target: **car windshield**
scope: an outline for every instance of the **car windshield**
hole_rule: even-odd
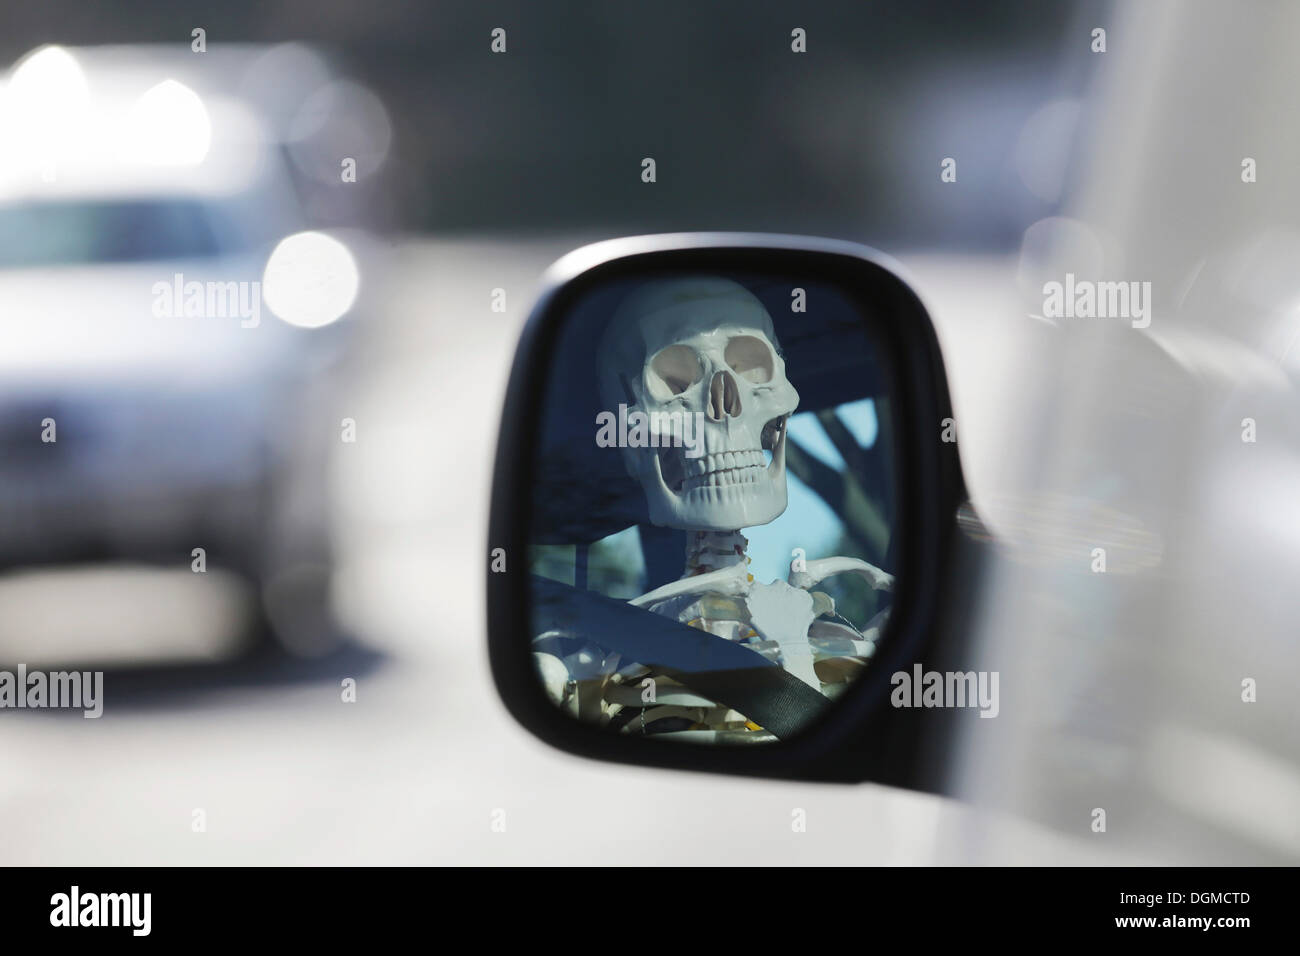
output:
[[[14,268],[208,257],[218,254],[221,249],[204,202],[175,198],[88,201],[28,201],[0,208],[0,268]]]

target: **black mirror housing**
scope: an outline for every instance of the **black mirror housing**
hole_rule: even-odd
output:
[[[931,790],[943,790],[944,757],[954,725],[952,714],[890,707],[891,674],[962,659],[963,630],[953,626],[954,605],[968,590],[959,578],[957,513],[966,496],[952,420],[947,380],[935,331],[923,304],[892,262],[871,249],[843,241],[761,234],[691,233],[614,240],[583,247],[562,258],[548,271],[543,291],[523,331],[511,371],[499,436],[491,499],[487,580],[489,656],[497,689],[511,714],[539,738],[568,752],[599,759],[675,768],[826,781],[874,780]],[[530,641],[532,591],[527,559],[534,513],[534,466],[538,459],[543,401],[565,322],[579,300],[600,283],[682,273],[790,274],[838,287],[857,307],[889,369],[893,416],[898,566],[888,625],[870,666],[824,715],[798,733],[762,747],[705,747],[611,731],[576,720],[556,707],[538,682]]]

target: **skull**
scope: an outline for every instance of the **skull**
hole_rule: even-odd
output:
[[[677,529],[733,531],[770,522],[784,512],[787,502],[785,443],[787,419],[798,405],[798,394],[786,377],[784,361],[778,351],[772,321],[761,302],[739,283],[719,278],[677,278],[653,281],[635,290],[616,312],[602,340],[598,354],[601,395],[607,409],[616,409],[621,403],[662,421],[686,412],[692,429],[699,429],[686,447],[661,440],[658,447],[625,447],[622,452],[628,473],[643,486],[652,523]]]

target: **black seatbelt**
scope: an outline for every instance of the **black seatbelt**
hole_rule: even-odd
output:
[[[790,737],[823,715],[831,707],[828,699],[780,666],[748,647],[594,592],[578,590],[547,578],[531,576],[535,626],[559,629],[673,678],[692,691],[731,708],[779,738]]]

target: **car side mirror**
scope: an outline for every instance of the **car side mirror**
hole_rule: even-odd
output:
[[[499,437],[492,495],[487,583],[489,648],[494,680],[509,711],[536,735],[566,751],[603,759],[684,768],[825,780],[873,779],[936,789],[950,722],[890,701],[899,674],[951,658],[965,636],[944,623],[963,582],[952,580],[957,512],[965,497],[942,358],[930,319],[917,296],[884,257],[862,246],[830,240],[746,234],[686,234],[614,240],[580,248],[553,265],[514,358]]]

